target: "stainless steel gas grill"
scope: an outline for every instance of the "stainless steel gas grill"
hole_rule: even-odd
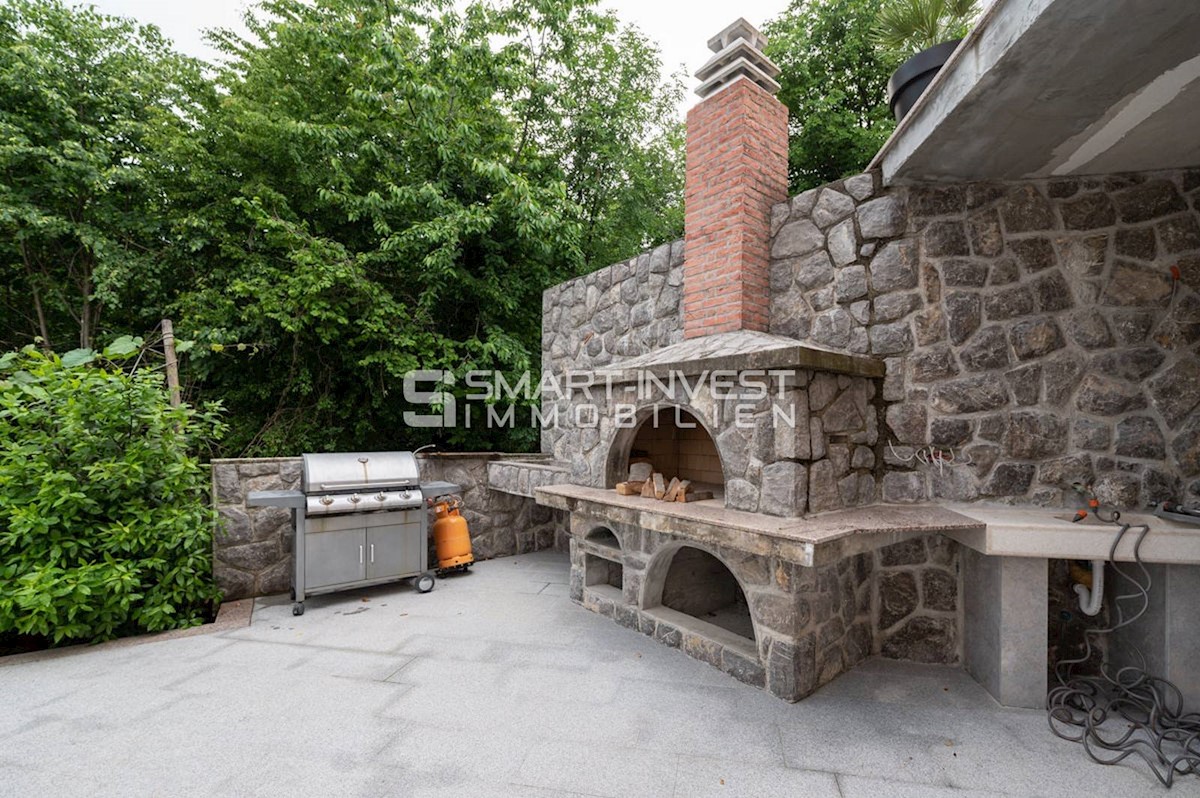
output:
[[[421,483],[416,456],[411,452],[303,454],[303,491],[252,491],[247,498],[248,505],[291,508],[295,530],[293,590],[293,615],[303,615],[306,596],[410,578],[419,592],[427,592],[434,587],[434,574],[427,569],[427,512],[424,499],[460,492],[460,486],[445,482]]]

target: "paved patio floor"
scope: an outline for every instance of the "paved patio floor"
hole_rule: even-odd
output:
[[[569,794],[620,796],[784,795],[805,798],[880,796],[940,798],[988,795],[1107,796],[1200,796],[1200,778],[1190,776],[1168,794],[1143,767],[1091,765],[1080,748],[1051,736],[1042,712],[1002,709],[960,669],[871,660],[798,705],[789,705],[578,607],[568,600],[566,557],[548,552],[487,562],[421,596],[404,584],[309,599],[305,616],[293,618],[287,600],[261,600],[249,628],[0,667],[0,795],[541,796]]]

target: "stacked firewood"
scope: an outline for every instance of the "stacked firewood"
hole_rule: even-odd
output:
[[[677,502],[681,503],[694,502],[713,498],[712,491],[695,489],[689,480],[673,477],[668,480],[663,473],[655,471],[650,460],[641,459],[631,462],[627,481],[617,483],[615,490],[619,495],[636,496],[667,502]]]

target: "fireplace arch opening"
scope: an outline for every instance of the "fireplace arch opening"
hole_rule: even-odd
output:
[[[585,539],[599,546],[612,549],[618,552],[621,550],[621,545],[617,536],[612,530],[602,526],[598,526],[586,535]]]
[[[615,439],[609,462],[608,487],[628,479],[631,465],[648,461],[654,471],[662,474],[668,483],[673,477],[688,481],[692,491],[711,491],[713,499],[724,500],[724,477],[722,461],[716,443],[704,424],[690,410],[674,405],[657,405],[642,412],[639,425],[625,430]]]
[[[754,643],[755,637],[753,620],[745,594],[737,578],[725,563],[709,552],[694,546],[682,545],[672,551],[663,552],[651,578],[654,583],[646,605],[658,606],[688,616],[700,624],[690,623],[701,635],[707,631],[706,627],[714,627]]]

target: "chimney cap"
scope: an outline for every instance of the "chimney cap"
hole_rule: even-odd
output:
[[[756,28],[744,18],[739,18],[713,37],[707,41],[707,45],[711,51],[718,53],[739,39],[745,39],[755,50],[764,50],[767,44],[767,38]]]
[[[695,76],[703,82],[696,92],[701,98],[706,98],[727,87],[739,78],[747,78],[772,94],[780,91],[780,85],[775,79],[782,71],[762,52],[767,43],[766,37],[742,17],[708,41],[708,45],[716,54],[696,72]]]

